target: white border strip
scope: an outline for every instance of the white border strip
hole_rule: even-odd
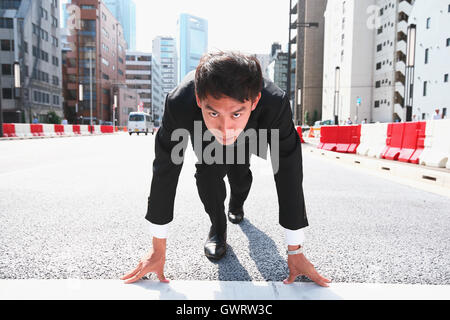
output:
[[[168,285],[155,280],[147,280],[128,285],[119,280],[0,280],[0,300],[7,300],[450,300],[450,285],[433,286],[429,285],[391,284],[370,284],[332,283],[329,288],[323,288],[313,283],[296,283],[289,285],[285,285],[281,282],[188,281],[171,281]]]

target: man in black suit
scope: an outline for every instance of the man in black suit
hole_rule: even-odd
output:
[[[285,232],[290,273],[284,284],[292,283],[300,275],[305,275],[321,286],[328,286],[329,280],[321,276],[303,254],[302,249],[304,239],[303,228],[308,227],[302,185],[302,155],[300,138],[294,127],[289,97],[269,80],[263,78],[260,66],[256,58],[237,53],[220,52],[204,55],[196,71],[189,74],[177,88],[168,95],[161,127],[156,135],[152,182],[146,218],[150,223],[154,246],[147,257],[143,258],[135,269],[121,279],[129,283],[137,281],[150,272],[155,272],[162,283],[167,281],[164,270],[168,224],[173,220],[173,212],[176,189],[189,135],[197,158],[195,178],[200,198],[211,221],[211,227],[204,249],[205,254],[210,260],[219,261],[226,253],[227,221],[224,205],[226,194],[224,176],[228,176],[231,191],[227,220],[238,225],[244,218],[243,205],[249,193],[252,181],[252,173],[250,169],[250,159],[252,154],[265,158],[267,145],[269,143],[279,206],[279,221]]]

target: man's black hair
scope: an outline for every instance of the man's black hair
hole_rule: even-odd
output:
[[[196,70],[195,83],[196,92],[200,100],[204,100],[208,95],[218,99],[224,96],[230,97],[241,102],[246,100],[255,101],[257,97],[262,90],[263,84],[263,78],[260,64],[255,56],[250,56],[235,52],[219,52],[205,54],[202,58]]]

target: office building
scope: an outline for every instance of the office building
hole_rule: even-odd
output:
[[[414,49],[415,57],[411,56],[407,53],[411,58],[407,74],[407,80],[412,79],[414,81],[407,81],[413,88],[406,96],[405,101],[408,102],[407,96],[412,97],[409,104],[406,102],[406,107],[412,106],[412,113],[416,120],[432,120],[437,108],[441,117],[446,118],[450,118],[450,82],[449,78],[450,70],[450,4],[449,0],[436,0],[434,1],[415,1],[409,21],[409,29],[415,29],[415,37],[411,37],[411,48]]]
[[[271,59],[272,59],[270,54],[256,54],[255,56],[258,60],[261,66],[262,72],[264,77],[268,78],[268,71],[267,69],[270,63],[271,63]]]
[[[208,51],[208,24],[207,20],[187,14],[181,14],[177,22],[178,46],[179,67],[178,82],[179,82],[191,71],[196,69],[202,56]]]
[[[177,60],[176,40],[172,37],[157,36],[153,41],[152,46],[152,109],[153,107],[155,125],[159,126],[163,116],[166,96],[177,86]]]
[[[374,69],[374,27],[367,27],[367,16],[366,10],[375,4],[375,0],[339,1],[329,1],[325,13],[325,28],[323,82],[323,99],[322,120],[333,120],[337,117],[340,124],[350,119],[354,122],[360,122],[365,119],[372,120],[371,113],[372,102]]]
[[[127,49],[132,50],[136,50],[136,5],[134,0],[103,0],[103,1],[114,16],[120,23],[122,25],[125,39],[128,45]]]
[[[153,116],[152,107],[152,54],[148,53],[133,51],[127,51],[126,60],[126,83],[129,88],[136,91],[144,105],[144,110]]]
[[[1,70],[0,79],[1,92],[0,96],[4,122],[31,122],[36,119],[41,122],[48,122],[47,113],[53,111],[59,116],[63,117],[62,78],[60,36],[60,20],[59,16],[60,4],[59,0],[44,0],[40,1],[24,0],[16,0],[14,1],[0,1],[0,40],[1,44],[0,57]],[[20,90],[15,90],[15,62],[20,65]]]
[[[373,105],[373,120],[383,122],[406,121],[408,117],[404,103],[405,81],[406,54],[408,21],[412,8],[412,0],[398,0],[394,1],[382,0],[377,0],[376,5],[378,12],[378,18],[376,22],[375,36],[374,69],[374,78],[373,83],[374,87],[372,107]]]
[[[293,21],[295,50],[292,50],[292,54],[295,59],[292,64],[292,69],[295,70],[295,78],[292,82],[292,94],[296,99],[292,99],[294,120],[296,124],[300,124],[304,123],[311,124],[322,118],[322,103],[323,71],[324,59],[324,15],[327,3],[327,0],[296,0],[292,12],[296,16]]]
[[[287,81],[288,59],[288,54],[279,50],[277,50],[273,57],[272,62],[268,65],[267,70],[268,75],[269,79],[273,81],[278,87],[286,92],[287,88]]]
[[[66,37],[71,49],[64,51],[64,77],[65,101],[68,112],[66,116],[70,121],[88,123],[92,120],[96,124],[100,124],[112,122],[113,113],[112,88],[125,83],[125,74],[126,68],[125,61],[126,53],[125,49],[126,45],[122,27],[103,2],[88,0],[72,0],[71,4],[79,8],[80,20],[79,25],[68,24],[70,34]],[[72,10],[68,12],[70,18],[79,13]],[[79,84],[83,85],[82,94],[80,96]],[[90,118],[91,108],[92,101],[92,119]]]
[[[111,90],[112,98],[111,96],[112,101],[117,101],[117,107],[115,111],[116,125],[123,127],[128,126],[128,120],[130,112],[135,112],[139,111],[139,106],[141,102],[140,96],[137,90],[130,88],[124,84],[120,84],[118,85],[114,85]],[[149,111],[144,108],[144,113]]]
[[[322,121],[330,119],[337,115],[340,122],[345,121],[349,118],[355,123],[359,123],[366,118],[368,122],[384,122],[407,121],[408,117],[404,102],[408,19],[412,9],[412,0],[376,0],[348,1],[328,1],[325,17],[325,37],[323,107]]]

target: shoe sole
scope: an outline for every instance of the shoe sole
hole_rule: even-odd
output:
[[[210,260],[214,261],[215,262],[219,261],[224,258],[227,252],[226,250],[223,255],[219,257],[215,256],[208,255],[206,252],[204,252],[205,256]]]
[[[239,224],[245,219],[243,218],[239,221],[235,221],[229,218],[228,217],[229,222],[233,223],[234,224]]]

